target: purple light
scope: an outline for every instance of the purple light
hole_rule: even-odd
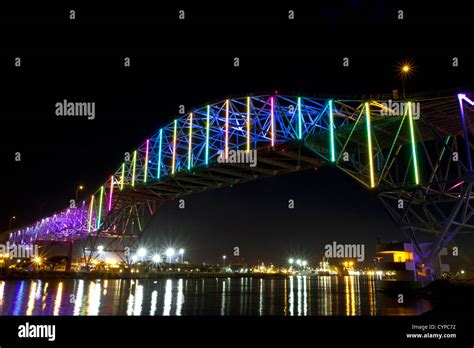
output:
[[[88,211],[84,201],[81,207],[68,209],[56,214],[52,217],[47,219],[43,219],[32,225],[24,228],[15,233],[11,234],[9,240],[9,244],[30,244],[38,240],[57,241],[73,241],[85,238],[88,230]],[[95,214],[93,214],[93,220],[95,220]]]
[[[466,152],[467,160],[469,168],[469,171],[472,172],[473,168],[472,169],[471,151],[468,144],[468,135],[466,123],[465,119],[465,115],[463,105],[463,100],[467,102],[471,105],[474,105],[474,101],[466,97],[466,95],[462,93],[458,93],[458,99],[459,101],[462,120],[462,124],[465,142],[466,148]]]

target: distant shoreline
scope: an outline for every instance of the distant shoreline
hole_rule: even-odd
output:
[[[175,278],[247,278],[251,277],[282,279],[289,276],[288,274],[249,273],[237,273],[215,272],[156,272],[136,273],[126,272],[128,273],[96,272],[75,272],[53,271],[39,271],[35,272],[27,271],[8,271],[6,272],[0,272],[0,280],[16,280],[39,279],[152,279]],[[317,277],[315,274],[310,277]]]

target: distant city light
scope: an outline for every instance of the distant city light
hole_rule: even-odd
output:
[[[103,245],[99,245],[97,248],[98,252],[101,253],[103,252],[104,248],[104,246]]]
[[[179,251],[179,254],[183,255],[184,254],[184,250],[182,247]]]
[[[148,251],[144,248],[140,248],[139,250],[138,248],[137,255],[142,258],[146,256],[147,252]]]
[[[301,265],[301,261],[299,258],[297,261],[296,259],[296,263],[299,267]]]
[[[302,264],[305,268],[307,264],[307,261],[302,261]]]
[[[288,261],[290,265],[294,263],[294,259],[292,258],[291,257]]]
[[[153,254],[152,261],[155,263],[160,263],[161,261],[161,256],[157,254],[155,254],[154,256]]]

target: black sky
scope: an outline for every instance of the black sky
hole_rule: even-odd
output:
[[[0,152],[2,167],[0,194],[0,230],[6,230],[11,215],[17,215],[18,226],[66,207],[78,184],[85,184],[90,194],[118,167],[123,155],[176,116],[178,105],[183,104],[190,108],[226,98],[277,91],[281,94],[331,97],[389,92],[402,86],[395,73],[396,64],[409,57],[415,61],[417,73],[407,84],[407,92],[472,87],[474,54],[468,35],[473,18],[461,9],[430,6],[354,1],[322,2],[319,8],[310,8],[301,1],[284,7],[271,1],[258,5],[245,1],[228,8],[185,4],[154,9],[143,6],[110,4],[102,9],[82,5],[57,7],[1,8],[0,28],[5,35],[0,53],[1,103]],[[147,241],[183,244],[195,262],[213,262],[236,245],[248,260],[282,260],[295,253],[316,259],[325,243],[334,241],[366,243],[373,249],[377,235],[388,241],[402,237],[378,203],[376,196],[332,168],[322,168],[187,197],[185,211],[178,210],[175,202],[168,202],[158,214],[145,237]],[[63,100],[96,102],[96,120],[56,118],[53,104]],[[77,19],[72,23],[65,18],[70,8],[77,10]],[[132,68],[123,69],[122,60],[126,55],[132,58]],[[186,22],[177,21],[177,10],[186,9]],[[290,212],[286,206],[289,198],[295,198],[297,208]],[[287,20],[287,9],[295,9],[295,22]],[[22,57],[22,68],[13,68],[13,58]],[[405,21],[396,20],[398,8],[404,9]],[[350,57],[350,68],[342,68],[342,57]],[[452,68],[451,62],[453,56],[459,57],[460,67]],[[231,64],[237,55],[242,61],[238,70]],[[22,152],[22,162],[14,162],[15,151]]]

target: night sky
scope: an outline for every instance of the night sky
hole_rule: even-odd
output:
[[[13,226],[31,223],[67,206],[79,184],[85,184],[88,196],[118,167],[125,151],[129,151],[175,117],[180,103],[192,108],[227,98],[270,93],[326,97],[357,96],[401,90],[401,83],[396,76],[396,66],[407,58],[414,61],[416,72],[406,85],[407,93],[451,89],[472,90],[474,54],[470,37],[472,18],[462,8],[420,7],[353,1],[321,2],[321,7],[312,9],[298,1],[284,6],[269,1],[258,6],[247,0],[231,6],[212,7],[187,4],[152,9],[142,6],[109,4],[102,9],[82,6],[2,8],[0,22],[4,38],[0,52],[1,100],[0,152],[2,167],[0,193],[0,230],[7,229],[11,215],[18,217]],[[175,200],[164,205],[145,234],[145,241],[151,245],[184,245],[189,259],[195,262],[215,262],[238,246],[245,260],[281,262],[293,255],[318,262],[325,243],[365,243],[368,256],[373,256],[377,237],[387,241],[404,239],[380,205],[375,193],[367,191],[337,169],[324,167],[186,197],[186,209],[180,211]],[[72,101],[92,101],[96,103],[96,119],[55,117],[54,104],[65,99]],[[182,8],[186,10],[187,20],[177,21],[177,11]],[[67,17],[69,9],[76,9],[77,19],[71,22]],[[295,9],[296,19],[291,23],[287,18],[288,9]],[[132,67],[123,68],[123,57],[131,57]],[[398,8],[405,10],[405,20],[396,20]],[[13,64],[16,56],[22,57],[22,68],[15,68]],[[460,67],[451,67],[451,57],[459,57]],[[342,67],[342,57],[350,57],[350,68]],[[288,199],[295,199],[296,210],[287,209]],[[233,68],[233,57],[240,57],[241,68]],[[16,150],[22,153],[21,163],[13,161]]]

